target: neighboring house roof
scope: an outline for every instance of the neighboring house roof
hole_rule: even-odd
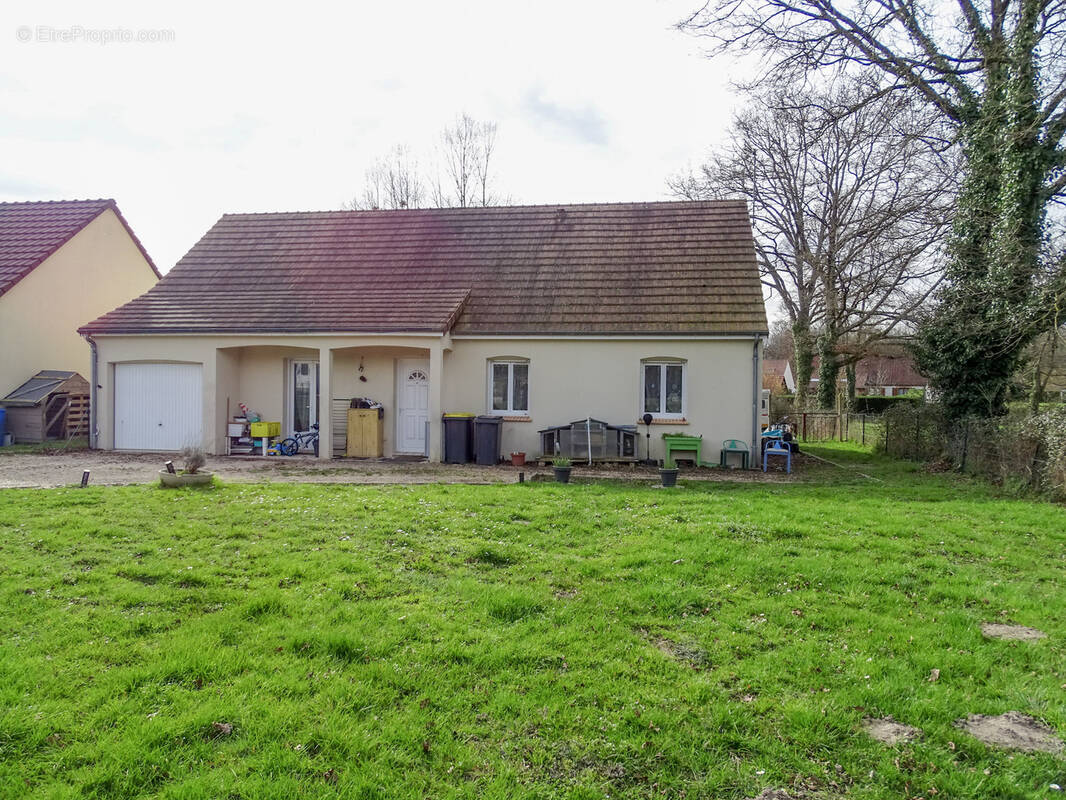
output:
[[[862,390],[868,387],[926,387],[929,380],[917,372],[912,358],[908,355],[869,355],[857,362],[855,366],[856,378],[856,388]],[[820,357],[815,356],[812,361],[812,371],[811,384],[817,383],[819,379]],[[839,380],[846,380],[842,371]]]
[[[4,294],[108,208],[114,211],[158,278],[159,273],[151,259],[121,214],[114,200],[108,199],[89,200],[28,202],[0,202],[0,295]]]
[[[743,201],[714,201],[225,215],[151,291],[82,328],[85,333],[184,333],[452,331],[457,334],[515,335],[530,334],[764,334],[768,331],[747,206]]]
[[[52,393],[60,389],[68,381],[73,378],[77,378],[80,383],[86,383],[77,372],[69,371],[45,370],[40,372],[13,391],[6,397],[0,400],[0,404],[14,407],[35,405]]]
[[[887,386],[906,387],[923,387],[928,384],[928,380],[917,372],[912,358],[908,356],[870,356],[856,363],[856,385],[862,387],[876,386],[881,387]]]
[[[768,359],[764,358],[762,362],[763,368],[763,389],[769,389],[782,388],[788,391],[792,391],[794,387],[790,364],[787,359]]]

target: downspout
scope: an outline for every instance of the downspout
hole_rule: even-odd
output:
[[[91,356],[90,414],[90,423],[88,435],[89,449],[93,450],[97,449],[97,411],[98,363],[98,355],[97,344],[91,335],[86,334],[85,337],[90,346]]]
[[[760,457],[760,434],[759,425],[761,394],[761,386],[759,366],[759,345],[762,338],[756,333],[753,344],[752,365],[752,438],[751,457],[749,461],[749,467],[754,468]]]

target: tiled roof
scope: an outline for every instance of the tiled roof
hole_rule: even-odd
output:
[[[160,282],[147,293],[83,328],[88,333],[224,332],[346,332],[412,330],[494,335],[551,334],[751,334],[768,330],[746,204],[739,201],[713,201],[381,211],[225,215]]]
[[[901,350],[899,355],[884,355],[878,354],[868,355],[855,363],[856,383],[857,388],[861,389],[887,387],[924,387],[928,385],[928,380],[918,372],[911,357]],[[813,356],[811,383],[815,383],[819,380],[820,356]],[[842,371],[838,380],[843,381],[844,376]]]
[[[787,359],[772,359],[764,358],[762,362],[764,375],[784,377],[788,363]]]
[[[158,272],[148,255],[120,213],[113,199],[30,202],[0,202],[0,294],[5,293],[104,211],[110,208],[118,216],[154,271]]]
[[[912,358],[908,356],[883,356],[879,355],[865,358],[856,364],[856,384],[861,387],[883,387],[887,386],[900,387],[923,387],[928,385],[928,380],[917,372]]]

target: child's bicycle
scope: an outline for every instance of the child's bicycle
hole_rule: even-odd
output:
[[[296,455],[303,447],[312,447],[315,456],[318,456],[319,450],[319,425],[315,422],[308,431],[294,434],[296,435],[285,439],[278,445],[281,455],[290,456]]]

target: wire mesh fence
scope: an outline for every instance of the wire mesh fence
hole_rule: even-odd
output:
[[[771,416],[774,422],[789,422],[799,442],[848,441],[877,448],[893,457],[930,463],[940,468],[983,477],[1008,487],[1038,490],[1056,498],[1066,499],[1066,404],[1050,407],[1039,413],[1017,412],[998,418],[949,420],[938,405],[925,403],[899,403],[881,414],[864,414],[827,411],[795,411],[789,398],[771,398]]]
[[[842,412],[801,412],[780,417],[780,421],[786,422],[792,425],[795,436],[802,442],[849,441],[862,445],[875,445],[881,442],[883,428],[882,415],[862,414]]]
[[[1043,491],[1055,497],[1066,497],[1066,407],[1054,408],[1038,414],[1013,414],[991,419],[948,420],[939,406],[927,405],[915,408],[896,408],[885,414],[882,448],[887,454],[899,458],[938,464],[944,468],[983,477],[1005,486]]]

